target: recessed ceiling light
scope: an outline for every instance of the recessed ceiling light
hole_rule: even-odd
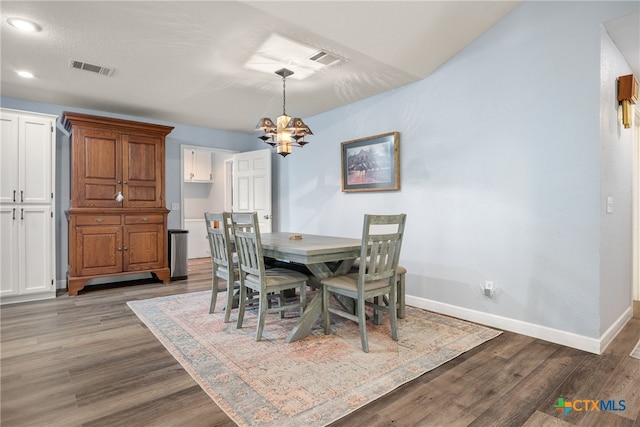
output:
[[[31,72],[27,71],[18,71],[17,74],[22,77],[25,78],[33,78],[34,76]]]
[[[7,21],[10,25],[22,31],[27,32],[40,32],[43,28],[35,22],[20,18],[8,18]]]

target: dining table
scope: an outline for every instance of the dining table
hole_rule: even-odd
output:
[[[270,233],[261,233],[261,242],[264,256],[278,260],[305,265],[312,274],[320,280],[329,277],[348,273],[356,260],[360,255],[362,239],[284,232],[272,232]],[[308,304],[298,322],[286,339],[287,342],[293,342],[303,338],[309,334],[315,322],[322,314],[322,292],[317,292]]]

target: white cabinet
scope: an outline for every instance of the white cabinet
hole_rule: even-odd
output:
[[[188,259],[201,258],[210,257],[210,248],[204,218],[202,219],[185,219],[184,221],[185,229],[189,231],[188,238]]]
[[[186,149],[183,154],[184,156],[184,182],[200,182],[211,183],[214,181],[213,160],[213,151],[202,149]]]
[[[55,163],[55,116],[12,110],[0,109],[0,132],[2,144],[0,146],[0,165],[2,172],[0,183],[0,233],[2,240],[0,251],[0,303],[7,303],[55,297],[55,217],[54,213]]]

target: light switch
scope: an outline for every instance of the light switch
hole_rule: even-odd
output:
[[[611,214],[613,211],[613,198],[610,196],[608,196],[606,200],[606,213]]]

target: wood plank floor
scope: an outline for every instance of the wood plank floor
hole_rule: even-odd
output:
[[[182,368],[127,306],[126,301],[210,289],[209,260],[192,260],[189,266],[189,278],[166,286],[158,283],[89,286],[77,298],[62,294],[54,300],[9,305],[1,307],[0,392],[0,424],[6,426],[231,426],[235,425]],[[508,332],[466,353],[338,421],[334,426],[619,426],[640,427],[640,360],[628,356],[640,336],[640,303],[635,302],[634,316],[602,355],[596,355]],[[552,407],[560,396],[568,400],[625,400],[625,411],[571,412],[565,416]]]

